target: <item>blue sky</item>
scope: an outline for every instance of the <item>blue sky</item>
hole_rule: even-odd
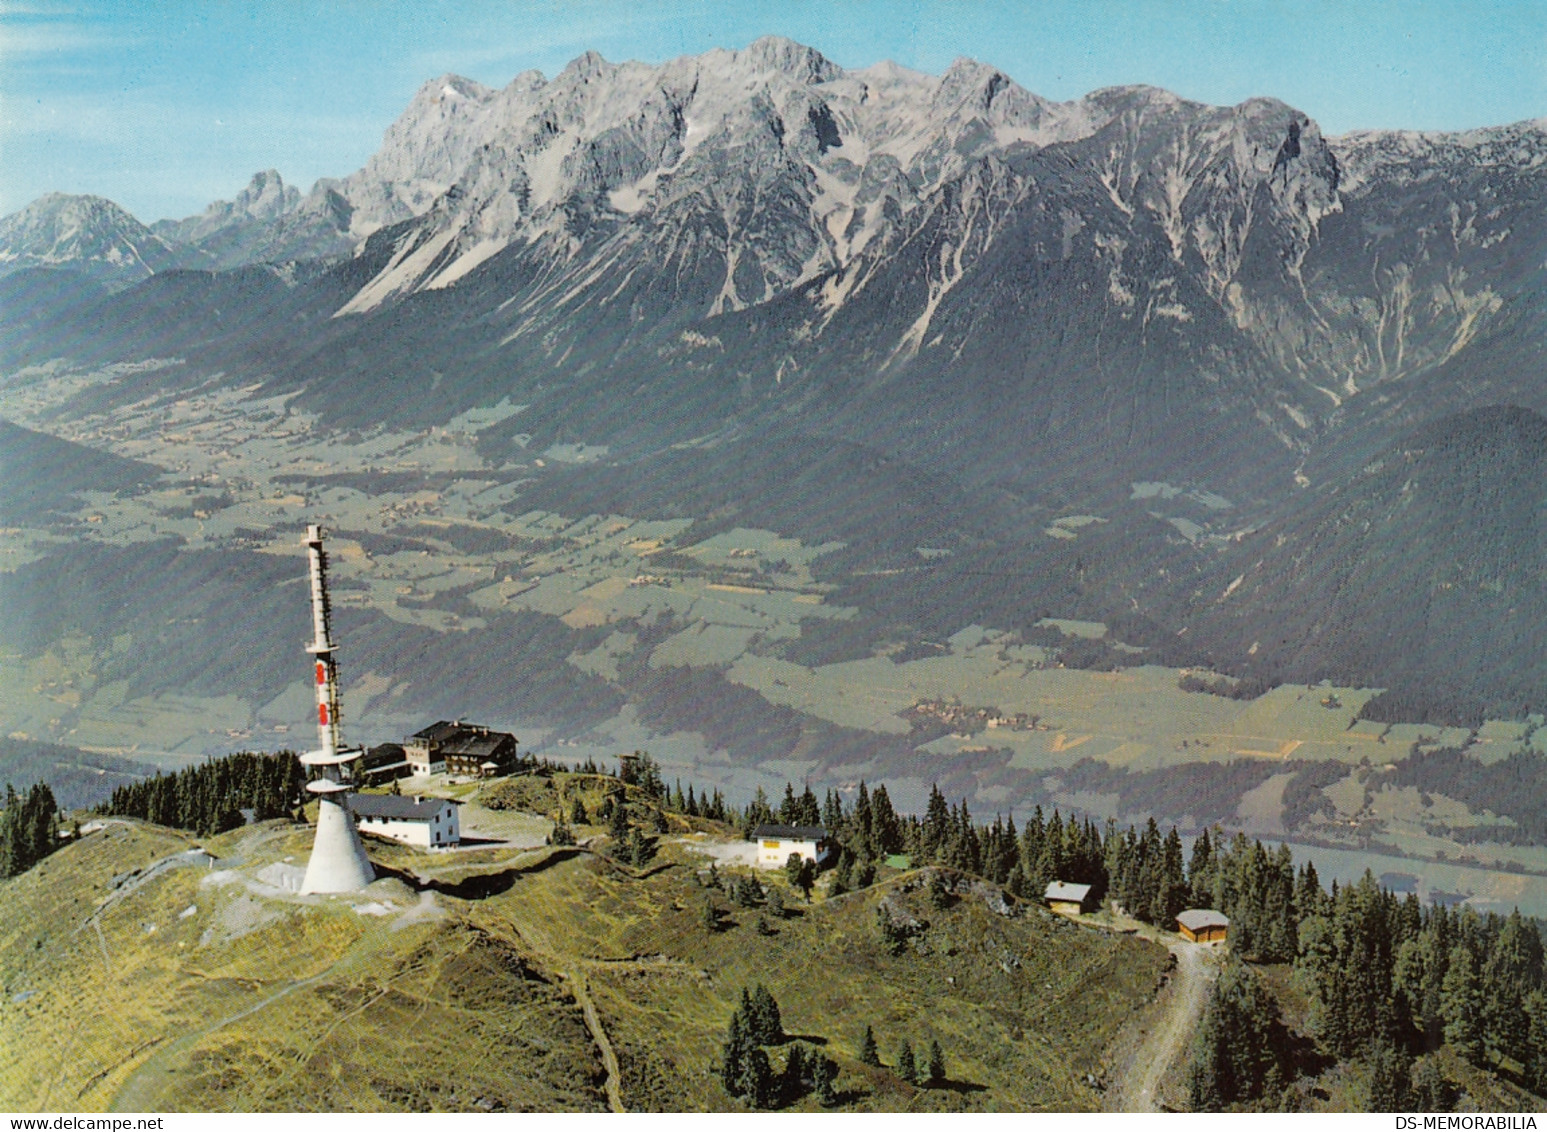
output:
[[[178,0],[117,0],[95,4],[0,0],[0,214],[12,212],[46,191],[88,192],[110,197],[146,221],[195,213],[212,199],[232,197],[255,171],[272,166],[304,190],[319,176],[341,176],[359,167],[423,81],[452,70],[497,87],[528,67],[552,75],[582,50],[596,49],[609,59],[659,60],[777,33],[811,45],[845,67],[887,59],[936,74],[962,54],[990,63],[1042,96],[1064,99],[1107,85],[1144,81],[1201,101],[1229,104],[1256,95],[1273,95],[1308,112],[1330,134],[1363,127],[1454,129],[1547,116],[1547,0],[851,0],[528,0],[524,3],[363,0],[265,0],[195,3]]]

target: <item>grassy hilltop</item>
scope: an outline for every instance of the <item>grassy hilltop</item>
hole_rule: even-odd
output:
[[[445,856],[369,840],[381,877],[365,894],[301,898],[285,888],[310,851],[309,829],[268,821],[207,839],[133,822],[110,823],[0,887],[0,980],[0,1107],[93,1110],[464,1110],[737,1109],[718,1076],[721,1043],[743,988],[764,982],[779,1001],[785,1032],[837,1062],[839,1102],[844,1109],[1097,1109],[1106,1051],[1135,1009],[1153,995],[1168,957],[1152,942],[1075,926],[1033,907],[1006,917],[986,898],[965,891],[939,908],[919,873],[889,871],[873,888],[810,904],[783,888],[788,915],[734,905],[727,889],[741,868],[721,864],[725,888],[703,886],[709,859],[693,843],[728,844],[735,834],[702,821],[676,821],[647,866],[635,869],[584,847],[491,848]],[[891,1069],[904,1039],[920,1052],[936,1039],[947,1054],[947,1081],[925,1089],[906,1083]],[[876,927],[880,904],[913,931],[909,946],[893,956]],[[548,787],[518,779],[526,796],[486,800],[547,813]],[[877,1035],[883,1068],[860,1064],[865,1026]],[[557,796],[571,780],[559,774],[549,784]],[[785,1055],[770,1048],[776,1073]]]

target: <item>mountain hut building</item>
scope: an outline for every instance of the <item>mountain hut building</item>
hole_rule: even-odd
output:
[[[1190,909],[1182,912],[1177,916],[1178,929],[1183,938],[1193,942],[1206,943],[1221,942],[1225,940],[1228,932],[1228,918],[1216,910]]]
[[[1091,885],[1055,881],[1048,884],[1044,894],[1044,900],[1051,911],[1061,914],[1075,916],[1082,914],[1089,909]]]
[[[415,798],[393,795],[376,795],[358,794],[351,799],[351,806],[361,833],[373,833],[422,848],[446,848],[460,843],[458,805],[451,800],[440,798]]]
[[[491,777],[508,772],[517,759],[518,741],[515,736],[480,725],[441,720],[406,738],[403,744],[404,757],[416,775],[439,773],[472,777]]]
[[[815,863],[819,868],[827,864],[835,853],[837,846],[827,830],[820,826],[795,826],[767,824],[754,827],[751,838],[758,844],[757,866],[761,868],[783,868],[790,854],[795,853]]]

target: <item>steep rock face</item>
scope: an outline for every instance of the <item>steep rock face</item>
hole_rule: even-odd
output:
[[[483,140],[483,125],[496,93],[473,81],[450,74],[424,84],[401,116],[387,129],[382,145],[362,169],[329,186],[351,204],[351,234],[361,238],[384,226],[420,215],[453,184]],[[532,75],[518,76],[507,90],[533,81]]]
[[[635,224],[647,227],[667,270],[709,255],[719,279],[705,314],[763,302],[844,263],[887,223],[888,210],[910,211],[926,193],[962,172],[976,156],[1012,145],[1052,139],[1089,126],[1082,108],[1060,112],[989,68],[962,60],[938,80],[890,65],[849,74],[809,48],[769,37],[741,51],[718,50],[658,66],[610,63],[588,52],[549,82],[525,74],[456,124],[454,149],[472,150],[451,191],[398,246],[386,269],[347,311],[367,311],[392,295],[451,284],[504,248],[557,236],[556,251],[571,259]],[[400,131],[411,135],[424,114],[410,109]],[[610,258],[605,252],[590,258],[590,271]]]
[[[1547,258],[1547,136],[1541,121],[1450,135],[1394,133],[1356,134],[1336,141],[1340,162],[1347,170],[1343,214],[1325,224],[1322,243],[1306,264],[1318,321],[1328,327],[1320,342],[1308,342],[1304,351],[1340,355],[1328,368],[1341,367],[1346,375],[1336,392],[1402,427],[1487,400],[1508,401],[1542,409],[1538,354],[1542,321],[1542,267]]]
[[[210,204],[202,215],[179,221],[160,221],[153,228],[174,242],[199,243],[234,223],[251,222],[270,222],[294,210],[300,202],[299,190],[285,184],[277,171],[271,169],[255,174],[247,186],[231,201],[217,201]]]
[[[1107,88],[1066,104],[1037,98],[991,67],[960,59],[938,78],[888,64],[848,72],[803,45],[774,38],[656,65],[581,56],[551,80],[527,72],[498,92],[452,75],[426,83],[363,170],[302,195],[263,173],[234,201],[163,229],[197,266],[218,266],[359,251],[326,285],[334,323],[325,334],[246,346],[226,367],[306,389],[302,403],[362,425],[384,411],[426,419],[512,394],[531,406],[519,428],[537,438],[586,437],[626,454],[720,432],[775,427],[812,435],[859,435],[881,451],[943,464],[968,484],[1172,478],[1261,499],[1351,468],[1424,418],[1491,399],[1547,409],[1547,394],[1530,377],[1541,344],[1547,141],[1538,122],[1459,135],[1364,134],[1328,140],[1303,113],[1269,98],[1212,108],[1148,87]],[[639,414],[635,398],[673,407],[671,413]]]
[[[349,233],[353,208],[330,183],[321,182],[304,198],[296,187],[286,185],[277,170],[257,173],[233,200],[212,202],[201,215],[178,221],[159,221],[152,230],[182,251],[183,261],[189,265],[225,271],[243,265],[348,256],[356,243]]]
[[[988,157],[930,197],[912,232],[868,249],[826,286],[823,317],[829,334],[864,338],[863,351],[881,361],[872,396],[863,394],[853,416],[894,421],[909,448],[946,439],[973,478],[1015,477],[1017,467],[1062,465],[1074,476],[1148,450],[1162,458],[1133,471],[1210,478],[1224,466],[1240,467],[1243,450],[1284,465],[1307,440],[1295,434],[1314,420],[1314,394],[1294,371],[1274,366],[1232,315],[1232,301],[1243,293],[1285,291],[1325,216],[1338,208],[1336,167],[1311,123],[1291,108],[1264,100],[1233,108],[1200,107],[1148,88],[1100,91],[1084,100],[1084,120],[1103,123],[1088,135]]]
[[[40,198],[17,213],[0,219],[0,276],[35,267],[66,267],[113,287],[128,286],[176,264],[177,251],[120,207],[102,197],[53,193]]]
[[[1507,229],[1529,247],[1542,227],[1531,205],[1547,180],[1527,156],[1544,144],[1535,126],[1415,144],[1387,134],[1330,143],[1304,114],[1268,98],[1209,108],[1149,87],[1112,88],[1060,105],[1029,94],[992,69],[963,59],[937,79],[887,64],[848,73],[802,46],[772,39],[656,67],[583,56],[550,82],[524,75],[461,122],[482,135],[452,187],[423,214],[386,231],[360,263],[369,277],[339,313],[357,316],[447,287],[479,328],[470,389],[494,372],[560,377],[572,404],[603,420],[613,366],[640,371],[640,353],[686,355],[721,382],[697,379],[682,424],[689,435],[768,409],[816,428],[865,426],[876,442],[900,451],[961,452],[969,479],[1001,476],[1006,452],[1059,450],[1057,464],[1078,478],[1115,435],[1134,474],[1214,479],[1255,493],[1299,474],[1328,431],[1374,414],[1400,417],[1410,389],[1486,335],[1534,265],[1504,247]],[[1029,474],[1046,475],[1050,460],[1009,458]],[[1416,192],[1431,218],[1410,225]],[[1524,201],[1500,210],[1489,195]],[[715,340],[714,355],[688,345]]]

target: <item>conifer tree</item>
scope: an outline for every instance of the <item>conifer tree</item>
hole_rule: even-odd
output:
[[[947,1080],[945,1060],[938,1040],[932,1039],[930,1045],[927,1067],[928,1077],[928,1083],[937,1085]]]
[[[931,906],[937,910],[943,910],[950,906],[951,897],[943,875],[939,869],[931,870],[928,885],[928,895]]]
[[[1424,1058],[1417,1063],[1412,1072],[1411,1109],[1421,1112],[1450,1112],[1455,1103],[1455,1092],[1439,1069],[1433,1056]],[[1541,1089],[1533,1084],[1533,1091],[1540,1093]]]
[[[1325,914],[1324,902],[1327,897],[1321,887],[1319,877],[1312,862],[1307,861],[1300,871],[1296,880],[1294,901],[1296,920],[1303,921],[1313,915]]]
[[[1380,1113],[1394,1113],[1406,1111],[1411,1105],[1410,1085],[1413,1059],[1400,1047],[1381,1041],[1374,1046],[1371,1056],[1371,1078],[1368,1111]]]
[[[1459,943],[1452,951],[1442,985],[1442,1010],[1445,1040],[1470,1062],[1481,1062],[1483,1049],[1481,1028],[1483,1005],[1480,983],[1475,962],[1469,949]]]
[[[759,1044],[761,1040],[754,1014],[751,988],[744,985],[741,991],[738,1010],[743,1020],[744,1027],[749,1040],[754,1044]]]
[[[7,785],[5,810],[0,816],[0,878],[14,876],[26,871],[54,851],[57,837],[57,803],[50,787],[45,783],[36,783],[23,796]]]
[[[1006,887],[1012,895],[1023,900],[1033,898],[1033,894],[1022,865],[1018,859],[1009,872],[1006,882]]]
[[[832,1107],[838,1103],[838,1097],[834,1086],[837,1075],[837,1065],[824,1055],[818,1053],[812,1058],[811,1073],[814,1088],[819,1104],[826,1108]]]
[[[746,1032],[742,1011],[738,1010],[732,1013],[721,1055],[721,1080],[726,1091],[734,1096],[740,1096],[745,1068],[746,1057],[753,1046]]]
[[[910,1043],[905,1039],[902,1043],[898,1055],[896,1073],[903,1080],[910,1083],[917,1083],[918,1073],[913,1052]]]
[[[861,780],[857,792],[855,804],[847,823],[845,843],[861,858],[868,858],[877,855],[878,838],[873,831],[872,809],[866,782]]]
[[[6,787],[5,810],[0,816],[0,878],[7,878],[18,875],[27,868],[20,800],[14,786],[8,783]]]
[[[629,827],[628,807],[625,801],[620,797],[614,799],[608,819],[609,823],[608,828],[610,836],[616,841],[622,841],[627,834]]]
[[[798,804],[791,784],[787,781],[785,787],[785,791],[779,812],[780,823],[787,825],[795,825],[800,824],[798,820],[799,816]]]
[[[871,1026],[867,1024],[863,1035],[859,1059],[862,1064],[872,1067],[880,1067],[881,1063],[879,1056],[878,1046]]]
[[[1161,868],[1161,887],[1157,897],[1159,904],[1157,923],[1171,926],[1175,916],[1187,906],[1188,890],[1184,870],[1182,845],[1177,830],[1173,826],[1163,840]]]
[[[805,1082],[810,1075],[802,1047],[798,1042],[789,1048],[785,1067],[779,1085],[779,1095],[786,1104],[799,1099],[806,1091]]]
[[[915,861],[915,865],[937,862],[941,857],[951,832],[952,824],[949,808],[937,785],[932,784],[922,825],[919,852],[921,860]]]
[[[1190,906],[1197,908],[1209,908],[1213,906],[1214,865],[1212,843],[1209,829],[1204,829],[1194,842],[1187,872]]]
[[[774,1081],[771,1067],[766,1051],[754,1045],[745,1055],[739,1095],[756,1109],[770,1108],[774,1098]]]
[[[1527,1026],[1527,1044],[1528,1056],[1524,1064],[1524,1074],[1528,1088],[1540,1095],[1547,1095],[1547,992],[1538,987],[1528,994],[1523,1004]]]
[[[25,867],[29,868],[49,855],[54,850],[57,833],[57,804],[50,787],[45,783],[38,783],[30,788],[22,800],[20,818]]]
[[[747,1013],[748,1031],[754,1042],[761,1045],[774,1044],[782,1040],[783,1034],[781,1013],[776,1001],[764,984],[758,983],[751,993]]]
[[[1483,1029],[1491,1046],[1504,1056],[1523,1063],[1529,1060],[1529,1022],[1525,1006],[1525,998],[1543,982],[1543,950],[1540,936],[1535,926],[1526,924],[1517,909],[1499,925],[1491,945],[1486,949],[1480,979],[1485,1009]]]
[[[872,793],[870,801],[871,817],[871,856],[877,859],[904,851],[904,842],[900,821],[894,809],[884,784],[878,784]]]
[[[825,794],[822,809],[821,824],[832,833],[837,833],[841,832],[845,823],[845,818],[842,800],[841,796],[830,787]]]
[[[785,867],[786,875],[792,887],[800,889],[809,904],[811,898],[811,893],[816,877],[815,863],[798,853],[791,852],[787,859]]]
[[[636,868],[642,868],[648,864],[654,852],[654,844],[636,829],[631,831],[628,844],[628,851],[629,863]]]
[[[741,829],[743,837],[750,840],[752,830],[759,825],[773,823],[774,815],[769,805],[764,791],[760,785],[756,790],[754,797],[742,814]],[[715,796],[716,807],[723,810],[723,802],[717,789]],[[723,814],[710,815],[723,820]]]
[[[1238,958],[1232,956],[1216,983],[1211,999],[1194,1037],[1186,1077],[1190,1106],[1196,1111],[1217,1111],[1232,1103],[1257,1100],[1265,1094],[1278,1060],[1271,1041],[1271,1023],[1276,1014],[1274,1003],[1257,978]]]
[[[801,796],[797,801],[797,824],[807,826],[819,826],[822,822],[822,815],[816,798],[808,783]]]

